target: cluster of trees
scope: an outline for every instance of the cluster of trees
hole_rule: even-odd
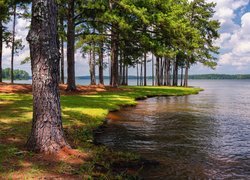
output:
[[[144,80],[141,84],[146,85],[148,54],[153,54],[156,61],[152,63],[155,74],[155,85],[177,85],[178,69],[185,69],[185,78],[187,76],[189,67],[194,63],[199,62],[212,67],[216,64],[214,56],[217,52],[217,47],[213,47],[213,40],[219,36],[217,31],[219,27],[219,23],[211,19],[213,15],[213,7],[216,5],[212,3],[207,3],[203,0],[123,0],[87,0],[83,1],[77,0],[32,0],[32,12],[31,27],[27,37],[30,47],[30,52],[32,72],[33,104],[33,120],[31,134],[28,140],[27,145],[28,149],[35,151],[49,153],[54,153],[64,147],[70,147],[66,140],[63,132],[58,84],[59,84],[59,63],[63,68],[64,56],[63,58],[64,42],[67,41],[67,62],[68,90],[75,90],[75,49],[80,47],[84,55],[88,52],[91,80],[91,84],[96,84],[95,71],[96,64],[99,66],[99,83],[103,84],[103,79],[104,59],[105,55],[110,56],[111,65],[110,78],[110,85],[116,87],[120,84],[127,84],[128,72],[128,66],[140,66],[140,77],[144,76]],[[173,76],[172,84],[170,78],[171,69]],[[183,81],[187,87],[187,78]],[[61,77],[62,82],[64,78],[62,72]],[[59,51],[60,46],[61,56]]]
[[[23,70],[21,70],[17,69],[13,71],[13,76],[14,80],[28,80],[30,77],[28,73],[29,72],[27,72]],[[6,68],[2,70],[2,78],[5,79],[11,79],[11,70],[10,68]]]
[[[110,68],[110,85],[116,87],[119,85],[127,85],[128,81],[128,67],[137,67],[137,75],[140,80],[139,85],[147,85],[147,65],[150,61],[152,65],[152,70],[153,85],[178,85],[178,74],[181,73],[181,85],[188,86],[188,71],[192,64],[201,63],[212,68],[216,67],[216,56],[218,49],[213,43],[219,36],[218,32],[219,26],[218,21],[212,19],[215,3],[208,3],[204,0],[195,0],[191,1],[185,0],[108,0],[87,0],[83,1],[77,0],[57,0],[58,8],[57,21],[60,51],[60,67],[61,83],[64,83],[64,46],[67,45],[67,78],[68,90],[72,91],[76,89],[75,76],[75,52],[78,48],[82,52],[83,56],[88,58],[91,84],[104,84],[103,75],[104,70],[109,64]],[[0,20],[0,45],[5,41],[4,35],[7,29],[3,26],[13,15],[13,32],[8,34],[13,37],[11,42],[15,42],[15,26],[16,8],[23,9],[18,17],[29,18],[25,5],[28,1],[0,0],[1,15]],[[16,45],[12,44],[12,49],[18,49]],[[97,69],[99,82],[97,82],[96,73]],[[13,56],[11,62],[11,70],[13,65]],[[0,52],[0,65],[2,56]],[[111,60],[107,64],[107,59]]]

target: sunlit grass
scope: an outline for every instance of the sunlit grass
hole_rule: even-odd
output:
[[[91,152],[93,156],[92,162],[85,164],[77,169],[73,169],[65,164],[60,164],[53,170],[47,169],[46,165],[32,164],[25,177],[30,177],[35,174],[38,174],[45,171],[47,172],[62,173],[65,171],[69,171],[75,174],[80,174],[84,173],[91,176],[93,175],[93,164],[98,163],[107,168],[113,159],[118,159],[123,156],[124,159],[135,158],[134,155],[114,153],[111,155],[109,151],[100,147],[93,146],[93,130],[102,124],[109,111],[118,110],[121,106],[130,105],[136,105],[136,99],[141,97],[150,96],[186,95],[198,93],[201,89],[172,87],[134,87],[124,87],[126,91],[110,92],[102,92],[92,95],[73,95],[61,96],[63,124],[65,129],[68,140],[74,147],[83,151]],[[30,132],[32,117],[32,95],[24,94],[0,94],[0,179],[2,175],[8,178],[14,172],[24,168],[21,163],[14,163],[17,162],[21,162],[30,156],[34,156],[31,154],[23,156],[18,152],[25,150],[24,146]],[[110,162],[105,161],[106,156],[112,156],[109,160]],[[107,175],[102,175],[106,177]]]

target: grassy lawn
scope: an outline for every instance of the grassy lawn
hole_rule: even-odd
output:
[[[114,152],[104,147],[93,145],[93,131],[102,124],[109,111],[114,110],[118,110],[121,106],[130,105],[136,105],[136,99],[147,96],[174,95],[186,95],[199,93],[200,89],[191,88],[161,87],[133,87],[129,86],[122,91],[108,92],[99,92],[87,95],[67,95],[61,96],[62,113],[65,132],[67,138],[72,147],[81,151],[89,154],[91,158],[84,163],[76,165],[68,163],[62,161],[52,162],[48,160],[43,160],[41,156],[25,150],[25,143],[30,132],[32,115],[32,96],[28,94],[0,94],[0,178],[10,179],[15,178],[29,179],[30,178],[47,176],[51,177],[80,178],[96,177],[105,179],[120,178],[127,177],[126,172],[116,172],[111,170],[112,163],[122,161],[132,161],[138,159],[136,155],[128,153]]]

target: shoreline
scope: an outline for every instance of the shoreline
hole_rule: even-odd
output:
[[[32,105],[32,95],[25,93],[2,93],[0,90],[0,97],[1,101],[0,107],[0,112],[2,115],[0,119],[0,132],[2,135],[0,139],[1,144],[0,149],[0,161],[3,165],[0,169],[1,174],[5,177],[39,177],[44,174],[47,177],[54,177],[54,175],[61,177],[65,177],[65,172],[72,178],[101,177],[106,177],[110,178],[119,177],[126,178],[133,177],[137,177],[137,169],[148,164],[148,165],[157,164],[157,162],[151,162],[141,158],[130,152],[116,152],[104,146],[98,146],[94,144],[94,131],[104,124],[106,118],[108,113],[113,111],[117,111],[126,106],[135,106],[138,100],[156,96],[185,95],[195,94],[199,93],[201,89],[173,87],[139,87],[131,86],[114,89],[107,87],[103,87],[96,90],[97,87],[81,86],[84,90],[73,94],[62,94],[61,99],[64,130],[68,141],[74,149],[86,154],[87,158],[76,158],[70,161],[65,161],[52,159],[52,164],[50,157],[46,159],[43,155],[35,154],[29,155],[24,146],[26,138],[29,133],[31,125]],[[34,166],[38,168],[34,173],[29,173]],[[21,162],[13,173],[13,168],[17,166],[16,162]],[[125,164],[126,166],[119,166],[119,164]],[[17,156],[21,152],[22,156]],[[31,164],[27,168],[27,163]],[[8,160],[12,158],[13,162]],[[20,125],[23,129],[19,129]],[[3,104],[4,110],[1,106]],[[78,162],[79,159],[83,160]]]

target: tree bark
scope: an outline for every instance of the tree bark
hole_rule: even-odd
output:
[[[75,5],[75,0],[69,0],[68,5],[68,19],[67,38],[67,65],[68,63],[67,72],[67,90],[70,91],[74,91],[76,90],[75,75],[75,21],[74,17]]]
[[[32,71],[33,104],[33,118],[31,134],[27,142],[27,148],[32,151],[47,153],[52,153],[56,152],[65,146],[70,147],[66,142],[63,130],[62,123],[60,103],[60,98],[58,86],[59,82],[59,63],[60,59],[59,48],[57,33],[57,8],[55,0],[32,0],[32,15],[31,28],[27,37],[27,41],[30,43],[30,51]]]
[[[3,46],[3,29],[2,20],[0,20],[0,82],[2,82],[2,58],[3,52],[2,54]]]
[[[14,62],[15,46],[15,38],[16,30],[15,32],[16,22],[16,5],[14,5],[13,10],[14,11],[13,22],[12,38],[12,42],[11,57],[11,76],[10,74],[11,78],[11,83],[14,83]]]

